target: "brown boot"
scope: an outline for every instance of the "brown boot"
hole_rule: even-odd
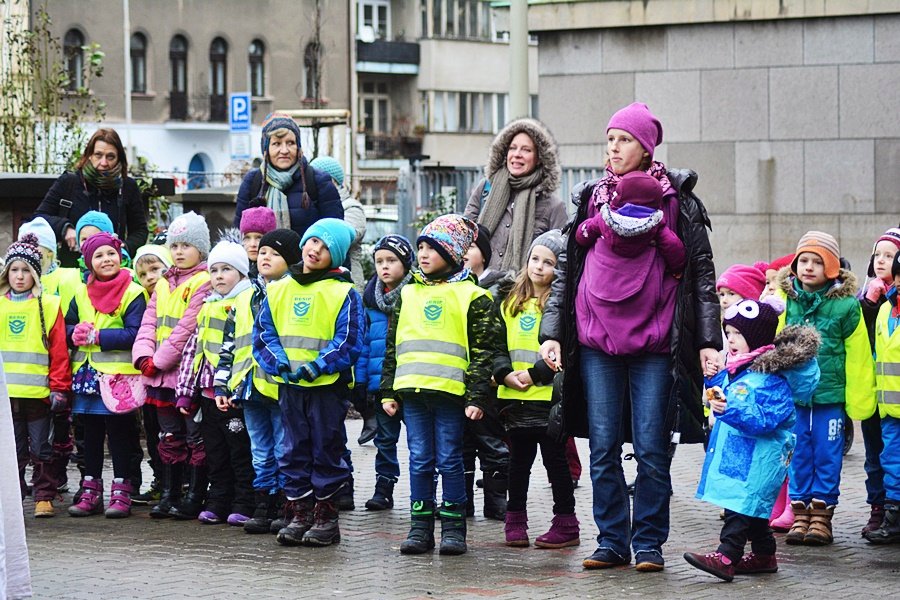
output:
[[[785,537],[785,543],[793,545],[799,545],[803,544],[810,526],[810,508],[802,501],[791,501],[790,506],[794,513],[794,523]]]
[[[806,545],[812,545],[816,546],[833,544],[832,523],[832,519],[835,507],[834,505],[827,505],[824,501],[813,499],[810,505],[810,522],[808,530],[802,542]]]

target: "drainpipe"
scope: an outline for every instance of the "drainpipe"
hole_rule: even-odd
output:
[[[509,45],[510,57],[510,120],[528,116],[529,110],[528,67],[528,25],[527,20],[528,0],[510,0],[510,41]]]

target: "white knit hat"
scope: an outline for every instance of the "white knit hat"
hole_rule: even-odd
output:
[[[174,219],[168,228],[166,244],[169,249],[173,244],[178,242],[190,244],[199,250],[202,258],[204,258],[210,253],[210,235],[208,225],[203,217],[192,211],[181,215]]]
[[[21,225],[19,230],[18,239],[20,240],[28,233],[32,233],[37,237],[39,245],[51,251],[55,254],[57,251],[57,240],[56,235],[53,229],[43,217],[37,217],[32,220]]]
[[[242,245],[231,241],[219,241],[209,254],[207,263],[210,268],[219,263],[224,263],[232,266],[245,276],[248,274],[250,266],[248,256]]]

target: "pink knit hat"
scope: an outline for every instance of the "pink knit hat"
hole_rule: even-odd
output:
[[[652,157],[656,146],[663,142],[663,131],[661,123],[650,111],[645,103],[635,102],[616,112],[611,118],[607,127],[607,132],[614,128],[626,131],[632,135],[648,153]]]
[[[719,278],[716,283],[717,292],[721,287],[726,287],[732,290],[743,298],[751,300],[757,300],[760,296],[766,285],[765,273],[756,266],[737,264],[728,268]]]
[[[276,221],[274,212],[268,207],[259,206],[245,209],[241,214],[240,224],[239,228],[242,235],[252,232],[264,235],[276,229]]]
[[[878,238],[873,246],[872,252],[869,263],[867,273],[870,278],[875,276],[874,266],[875,250],[878,244],[883,241],[888,241],[894,244],[900,252],[900,228],[890,228]]]

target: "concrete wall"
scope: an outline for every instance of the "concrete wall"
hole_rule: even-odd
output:
[[[602,164],[605,147],[605,126],[612,112],[635,100],[647,103],[664,125],[664,142],[655,155],[671,167],[689,167],[700,173],[697,192],[711,212],[714,229],[712,239],[719,270],[735,262],[773,258],[791,251],[802,232],[816,227],[835,234],[856,271],[864,272],[874,238],[900,219],[900,115],[900,14],[858,16],[644,26],[539,32],[540,115],[559,139],[564,166]]]

